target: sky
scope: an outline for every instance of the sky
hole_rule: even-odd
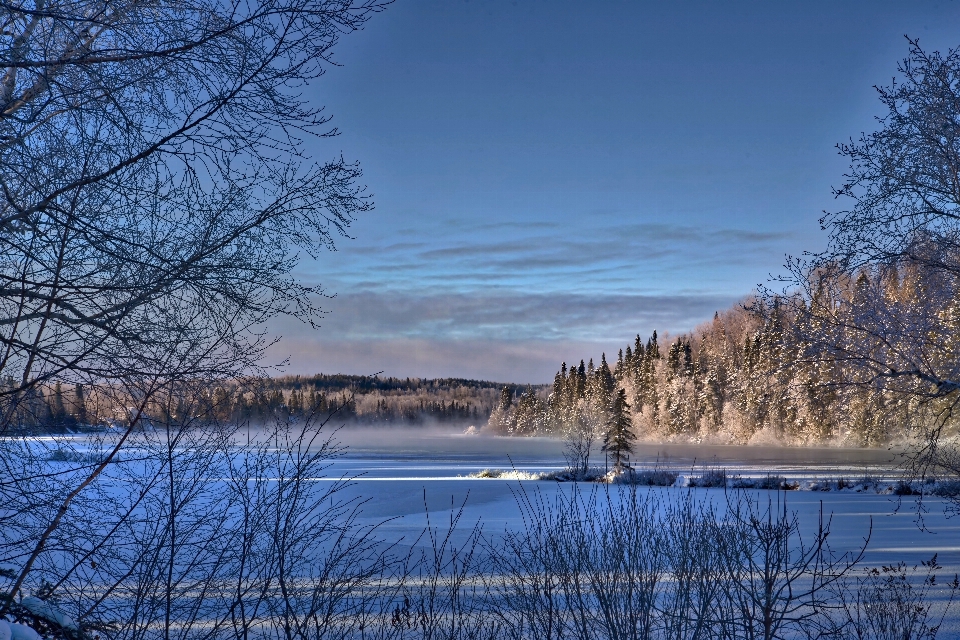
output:
[[[270,350],[267,364],[286,362],[280,372],[474,378],[517,383],[550,383],[562,360],[569,363],[605,354],[611,359],[638,334],[677,335],[709,320],[782,272],[786,256],[824,249],[827,238],[817,223],[823,211],[844,208],[831,194],[847,167],[834,145],[874,129],[881,107],[873,85],[888,85],[908,51],[907,34],[931,51],[960,46],[960,2],[569,2],[562,0],[399,0],[337,46],[330,71],[303,91],[329,114],[340,135],[308,143],[307,153],[320,160],[336,157],[359,161],[376,209],[357,218],[334,251],[301,260],[295,275],[327,292],[319,329],[280,319],[267,328],[282,340]]]

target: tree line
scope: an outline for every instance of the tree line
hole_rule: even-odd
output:
[[[333,374],[317,374],[313,376],[289,376],[244,380],[199,382],[170,403],[153,403],[144,408],[144,419],[155,422],[189,418],[199,424],[205,421],[212,425],[265,425],[280,420],[303,421],[312,417],[344,424],[416,425],[428,423],[474,424],[480,426],[486,423],[505,389],[511,396],[531,387],[468,379],[445,379],[405,378]],[[58,383],[30,389],[12,414],[8,431],[23,433],[58,433],[95,430],[105,426],[114,426],[128,418],[133,399],[76,384],[68,388]],[[4,381],[7,386],[15,385],[14,381]]]
[[[610,425],[627,413],[632,436],[645,439],[745,443],[770,441],[809,444],[829,442],[875,447],[929,428],[937,419],[949,432],[957,427],[952,417],[942,422],[950,398],[934,401],[935,385],[907,376],[868,376],[849,354],[868,350],[864,327],[882,311],[888,316],[910,309],[912,314],[934,317],[923,339],[940,347],[929,355],[948,366],[957,361],[956,337],[960,328],[960,292],[929,270],[915,265],[907,268],[861,269],[857,275],[818,290],[809,303],[796,296],[751,297],[688,333],[664,340],[655,332],[644,342],[639,335],[619,352],[613,364],[602,354],[598,366],[591,360],[572,366],[562,363],[550,390],[524,393],[516,401],[504,393],[488,425],[497,432],[516,435],[565,434],[582,429],[597,431],[597,438],[610,437]],[[836,352],[830,357],[813,351],[828,339]],[[833,321],[829,327],[818,310],[829,306]],[[874,346],[875,358],[881,357],[881,346]]]

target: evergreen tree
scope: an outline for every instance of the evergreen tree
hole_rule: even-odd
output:
[[[509,388],[505,386],[501,391],[500,396],[500,401],[499,408],[503,411],[507,411],[512,407],[513,401],[513,395]]]
[[[65,421],[67,415],[63,400],[63,396],[61,382],[56,382],[54,388],[53,395],[51,401],[51,412],[52,424],[57,427],[61,427],[65,426]]]
[[[646,359],[651,360],[660,359],[657,331],[654,330],[651,337],[648,341],[646,347]]]
[[[603,353],[601,359],[601,363],[595,374],[595,387],[597,399],[602,406],[607,406],[611,401],[616,385],[616,381],[611,371],[605,358],[605,353]]]
[[[583,359],[581,359],[577,372],[577,376],[576,395],[577,399],[584,399],[586,391],[587,374]]]
[[[74,414],[77,422],[82,425],[88,424],[88,411],[86,405],[85,391],[81,384],[77,384],[75,387],[74,396],[75,409]]]
[[[492,412],[488,421],[488,426],[495,432],[505,434],[509,434],[515,432],[516,421],[515,417],[516,413],[513,409],[513,395],[508,387],[504,387],[501,391],[498,405]]]
[[[626,457],[633,452],[633,445],[637,436],[633,433],[630,409],[626,396],[626,391],[621,388],[616,395],[612,404],[603,443],[602,450],[610,455],[614,465],[614,470],[618,472],[626,466]]]
[[[297,416],[301,415],[303,412],[303,394],[298,388],[291,391],[288,403],[288,407],[291,414]]]

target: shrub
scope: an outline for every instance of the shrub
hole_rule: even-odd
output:
[[[619,476],[616,481],[620,483],[656,487],[668,487],[674,485],[677,479],[677,474],[671,471],[659,469],[653,469],[641,470],[631,469]]]
[[[705,471],[701,476],[689,478],[689,486],[694,487],[711,488],[720,487],[725,488],[727,485],[727,477],[725,469],[711,469]]]
[[[901,496],[905,496],[916,495],[918,492],[915,490],[910,482],[904,480],[900,480],[894,487],[893,492],[896,495]]]

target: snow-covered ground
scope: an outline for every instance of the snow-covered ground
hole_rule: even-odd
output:
[[[469,527],[478,522],[487,536],[524,526],[517,497],[525,493],[551,502],[559,493],[573,490],[568,482],[468,478],[483,469],[512,469],[531,474],[563,468],[562,444],[546,438],[503,438],[473,437],[439,431],[388,431],[358,430],[340,432],[339,437],[350,449],[331,469],[331,475],[357,478],[349,493],[365,498],[364,520],[369,523],[382,522],[377,535],[406,547],[406,541],[416,541],[426,523],[425,506],[434,526],[445,526],[463,504],[460,539],[465,539]],[[940,498],[925,496],[921,505],[914,496],[885,495],[852,489],[845,491],[748,491],[760,500],[786,500],[787,509],[795,510],[808,536],[816,529],[821,513],[831,520],[830,548],[837,554],[858,551],[869,537],[861,567],[876,567],[903,562],[913,566],[935,555],[942,566],[941,579],[960,573],[960,520],[944,512],[949,503]],[[657,466],[695,475],[707,468],[722,468],[733,474],[760,476],[769,473],[800,480],[872,477],[896,478],[897,454],[886,450],[668,445],[642,445],[633,459],[638,465]],[[727,498],[723,489],[640,488],[639,492],[655,492],[661,501],[688,491],[721,507]],[[960,606],[955,605],[939,638],[960,637]]]
[[[454,541],[466,539],[473,525],[479,523],[488,539],[524,525],[518,501],[525,495],[549,504],[562,493],[574,490],[572,483],[469,477],[485,469],[508,469],[531,475],[563,469],[562,443],[548,438],[493,438],[440,429],[383,429],[353,428],[340,430],[336,437],[347,449],[316,482],[353,478],[342,497],[355,496],[364,501],[360,524],[377,525],[376,535],[399,552],[414,544],[427,544],[421,535],[429,517],[433,527],[445,528],[462,506],[462,517]],[[913,566],[937,554],[944,579],[960,572],[960,518],[952,519],[945,514],[946,501],[935,497],[924,497],[922,510],[914,496],[879,495],[874,491],[748,491],[759,500],[786,501],[787,508],[796,511],[807,535],[815,530],[822,514],[831,520],[830,548],[838,554],[860,550],[869,535],[862,567],[890,565],[901,561]],[[883,450],[667,445],[640,445],[632,460],[638,467],[667,469],[693,476],[709,469],[724,469],[728,474],[759,477],[770,473],[797,480],[875,477],[895,479],[896,454]],[[640,493],[652,492],[664,503],[689,491],[722,509],[728,496],[723,489],[639,488]],[[960,606],[955,606],[941,637],[960,637]],[[592,462],[603,466],[602,453]],[[604,491],[603,486],[593,485],[589,489]]]
[[[557,492],[571,490],[566,482],[469,478],[483,469],[511,469],[530,474],[561,469],[564,465],[561,442],[545,438],[502,438],[472,437],[444,431],[378,430],[341,431],[337,437],[348,447],[346,455],[332,465],[329,478],[354,477],[356,481],[349,491],[366,499],[364,518],[370,522],[392,518],[380,531],[408,537],[424,526],[424,499],[434,519],[449,518],[451,507],[465,504],[463,522],[481,521],[485,530],[493,531],[522,525],[516,495],[519,490],[538,492],[548,499]],[[873,521],[873,529],[866,560],[872,564],[900,560],[915,563],[939,551],[939,561],[960,571],[960,518],[950,519],[944,514],[945,500],[925,496],[921,524],[915,496],[879,495],[872,491],[848,491],[837,492],[801,491],[779,492],[752,491],[752,495],[779,497],[800,514],[801,522],[816,523],[822,503],[824,515],[833,515],[832,543],[837,550],[859,548]],[[854,479],[866,476],[895,478],[896,453],[880,449],[838,449],[669,445],[642,445],[634,457],[635,464],[670,468],[693,476],[709,468],[724,468],[730,474],[761,476],[770,473],[796,479]],[[723,489],[694,489],[705,499],[724,501]],[[681,489],[643,488],[667,496]]]

